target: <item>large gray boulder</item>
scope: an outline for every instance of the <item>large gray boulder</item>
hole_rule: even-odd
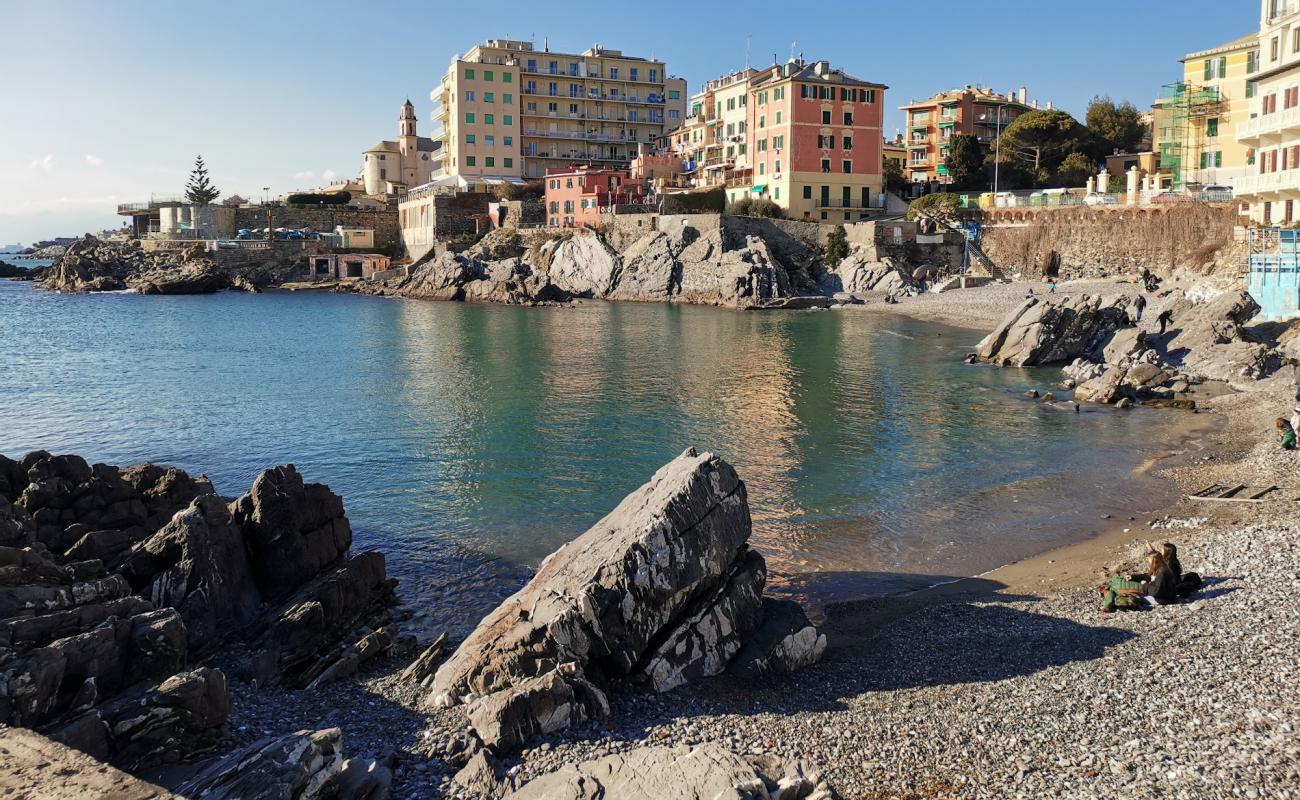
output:
[[[1031,297],[1004,318],[997,328],[979,343],[976,354],[981,360],[1004,366],[1033,366],[1067,362],[1093,351],[1103,339],[1107,339],[1117,330],[1128,325],[1128,298],[1119,297],[1106,301],[1101,296],[1085,295],[1064,295],[1052,297]]]
[[[642,237],[632,244],[623,255],[623,266],[616,288],[610,293],[610,299],[634,301],[667,301],[671,299],[679,280],[679,267],[674,252],[673,239],[666,234],[657,232]]]
[[[751,525],[744,485],[730,465],[710,453],[698,454],[692,449],[666,465],[588,531],[549,556],[525,587],[488,615],[435,674],[434,691],[446,702],[462,702],[469,697],[490,694],[549,673],[564,663],[598,664],[615,674],[633,674],[663,629],[673,626],[695,602],[722,587],[731,565],[743,556]]]
[[[611,291],[617,282],[621,268],[621,260],[618,254],[604,242],[596,232],[588,229],[577,229],[570,235],[546,242],[541,246],[538,257],[538,264],[548,276],[550,282],[564,292],[579,297],[603,297]]]
[[[314,800],[318,798],[337,796],[328,789],[343,770],[342,732],[338,727],[314,731],[304,731],[259,740],[250,745],[211,762],[178,788],[182,796],[207,800],[241,800],[245,798],[283,798],[287,800]]]
[[[828,800],[834,796],[822,773],[806,762],[785,760],[769,756],[744,757],[713,743],[692,747],[642,746],[620,753],[567,766],[534,779],[506,797],[510,800],[596,800],[601,797],[622,800]]]
[[[791,281],[787,269],[771,251],[763,238],[749,234],[733,243],[723,231],[710,231],[686,247],[680,255],[680,286],[677,299],[695,304],[748,308],[760,307],[778,298],[791,296]]]
[[[1206,302],[1196,302],[1183,297],[1170,304],[1172,319],[1167,337],[1159,341],[1158,348],[1164,361],[1195,378],[1221,381],[1236,385],[1246,385],[1271,373],[1278,365],[1278,354],[1269,342],[1260,340],[1252,336],[1246,326],[1260,311],[1258,303],[1245,290],[1224,293]]]

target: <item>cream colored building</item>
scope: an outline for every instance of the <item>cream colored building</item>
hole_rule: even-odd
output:
[[[598,45],[576,55],[535,49],[531,42],[492,39],[453,59],[438,89],[432,92],[443,140],[441,163],[443,174],[474,184],[480,180],[541,178],[547,169],[580,163],[605,168],[626,167],[637,151],[638,144],[654,142],[672,127],[666,113],[676,108],[680,116],[684,106],[682,82],[669,82],[663,61],[634,57]],[[670,88],[679,93],[675,107],[666,94]]]
[[[1248,172],[1253,156],[1251,148],[1237,141],[1234,126],[1249,119],[1259,52],[1258,35],[1253,33],[1217,47],[1187,54],[1180,60],[1183,66],[1182,81],[1166,87],[1153,109],[1153,133],[1156,151],[1160,153],[1160,170],[1170,174],[1173,188],[1198,189],[1205,186],[1232,186]]]
[[[401,108],[399,119],[399,137],[397,141],[383,140],[364,151],[363,160],[362,181],[367,195],[382,195],[393,196],[405,193],[407,189],[426,183],[432,178],[438,163],[440,144],[427,137],[420,137],[417,133],[417,121],[413,106],[408,98]]]
[[[1252,74],[1255,86],[1250,103],[1250,118],[1236,125],[1236,137],[1239,143],[1254,150],[1254,162],[1236,187],[1237,198],[1250,204],[1250,216],[1256,223],[1269,225],[1288,224],[1300,221],[1300,3],[1295,0],[1261,0],[1258,70]]]

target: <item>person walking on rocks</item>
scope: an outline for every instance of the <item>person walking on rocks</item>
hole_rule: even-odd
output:
[[[1133,324],[1136,325],[1140,322],[1141,316],[1147,304],[1147,301],[1144,295],[1139,295],[1136,299],[1133,305],[1134,311],[1133,320]]]
[[[1279,417],[1275,421],[1275,426],[1279,432],[1279,442],[1283,450],[1296,450],[1297,444],[1296,432],[1292,425],[1287,419]]]
[[[1157,318],[1157,321],[1160,327],[1159,330],[1159,334],[1162,335],[1166,332],[1167,325],[1172,322],[1172,310],[1166,307]]]

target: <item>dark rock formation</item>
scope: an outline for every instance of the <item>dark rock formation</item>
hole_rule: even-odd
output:
[[[245,798],[289,798],[301,800],[331,796],[322,789],[343,771],[342,731],[336,727],[317,731],[307,731],[259,740],[251,745],[210,763],[178,788],[181,796],[217,800],[241,800]]]
[[[762,589],[767,574],[761,556],[747,548],[750,520],[744,485],[730,466],[712,455],[688,451],[665,466],[587,532],[548,557],[530,583],[487,616],[435,674],[433,691],[435,704],[470,703],[469,718],[482,741],[508,751],[533,738],[608,712],[603,682],[616,676],[649,680],[659,692],[724,671],[743,646],[747,635],[762,624]]]
[[[25,279],[29,277],[29,270],[0,260],[0,279]]]
[[[187,759],[211,749],[220,739],[231,704],[222,672],[194,665],[223,647],[247,648],[246,660],[265,667],[264,680],[318,686],[352,673],[393,646],[398,634],[389,617],[394,585],[378,552],[347,557],[352,533],[340,498],[323,485],[305,483],[291,464],[261,473],[248,493],[234,502],[216,496],[207,480],[149,463],[125,468],[88,463],[81,457],[35,452],[17,461],[0,456],[0,724],[38,728],[56,740],[131,770]],[[350,770],[348,785],[359,791],[381,790],[384,776],[370,764]]]

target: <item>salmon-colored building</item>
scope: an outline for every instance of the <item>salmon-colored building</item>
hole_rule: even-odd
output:
[[[908,151],[905,176],[913,183],[950,182],[944,165],[952,137],[958,134],[975,136],[984,146],[991,145],[1000,132],[1020,115],[1037,107],[1028,102],[1025,88],[1002,96],[986,88],[967,86],[963,89],[942,92],[924,101],[910,103],[900,108],[907,113],[907,131],[906,144]]]
[[[733,202],[745,193],[775,201],[794,219],[836,222],[857,221],[879,207],[883,183],[882,165],[884,85],[855,78],[823,61],[809,62],[797,59],[758,71],[749,81],[748,116],[748,175],[738,173],[728,180],[727,199]]]
[[[549,169],[546,174],[546,196],[547,226],[552,227],[599,227],[601,209],[613,205],[643,202],[645,195],[644,185],[631,179],[627,171],[595,169],[584,166]]]

